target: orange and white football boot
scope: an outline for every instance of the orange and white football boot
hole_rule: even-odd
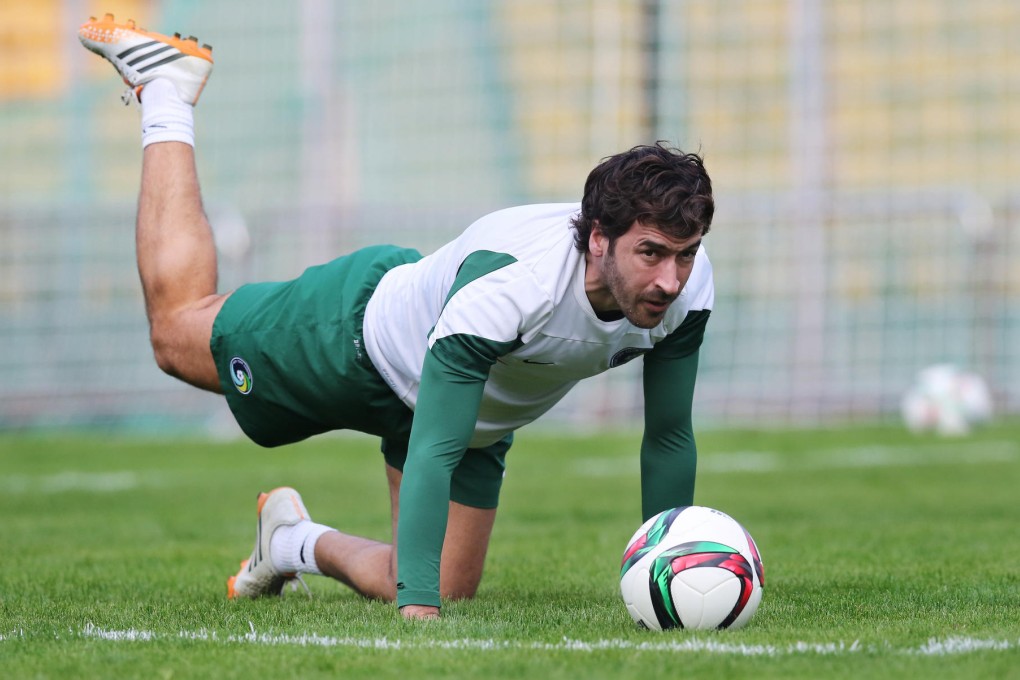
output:
[[[86,48],[107,60],[114,66],[130,89],[125,94],[124,101],[128,104],[131,98],[137,99],[145,84],[157,78],[166,78],[173,82],[182,101],[195,106],[213,68],[212,47],[206,44],[200,46],[194,35],[183,39],[178,32],[171,37],[137,28],[133,19],[121,24],[115,23],[113,15],[108,13],[102,19],[90,18],[78,31],[80,41]]]
[[[249,598],[280,595],[286,583],[299,577],[294,573],[282,573],[274,567],[270,553],[271,539],[276,529],[282,526],[291,526],[310,518],[298,492],[290,487],[279,487],[267,493],[259,494],[257,507],[258,519],[255,545],[251,556],[242,562],[238,573],[227,580],[228,599]]]

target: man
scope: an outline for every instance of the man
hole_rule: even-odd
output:
[[[437,618],[442,598],[472,597],[477,590],[496,512],[505,459],[514,431],[551,408],[578,380],[644,356],[645,430],[641,451],[643,517],[693,501],[696,452],[690,419],[699,348],[713,301],[712,269],[701,245],[714,211],[710,180],[699,157],[660,145],[638,147],[604,160],[588,175],[582,203],[521,206],[484,216],[453,241],[429,256],[390,246],[364,249],[307,271],[294,281],[252,284],[222,295],[216,292],[216,258],[210,228],[203,212],[194,161],[193,108],[212,70],[211,48],[192,39],[149,33],[106,16],[81,26],[82,44],[112,62],[141,103],[144,154],[136,233],[138,262],[156,361],[162,370],[194,386],[224,394],[243,432],[262,446],[278,446],[333,429],[353,429],[381,436],[392,507],[393,544],[357,537],[311,521],[297,491],[284,487],[259,496],[256,547],[227,585],[230,598],[279,594],[285,582],[301,573],[327,574],[370,598],[394,600],[406,618]]]

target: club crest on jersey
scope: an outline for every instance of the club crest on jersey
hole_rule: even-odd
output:
[[[235,357],[230,360],[230,370],[233,382],[237,390],[242,394],[247,394],[251,392],[253,385],[253,380],[251,371],[247,363],[241,357]]]
[[[651,348],[641,348],[629,347],[616,352],[612,357],[609,364],[610,368],[614,368],[620,366],[649,351]]]

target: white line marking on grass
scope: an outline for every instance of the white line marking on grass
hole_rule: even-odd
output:
[[[735,451],[709,456],[698,461],[698,471],[716,473],[741,472],[773,472],[785,467],[783,458],[779,453],[768,451]]]
[[[956,637],[943,640],[933,638],[913,652],[920,655],[933,656],[941,656],[954,655],[987,650],[1006,651],[1020,646],[1020,641],[1014,642],[1006,640],[986,640]]]
[[[88,638],[95,638],[112,641],[127,641],[131,642],[140,641],[154,641],[161,638],[159,634],[152,631],[141,631],[132,629],[126,630],[107,630],[96,627],[91,624],[87,624],[85,628],[81,631],[81,636]]]
[[[137,489],[142,487],[153,488],[167,486],[167,479],[157,473],[141,473],[130,471],[96,472],[66,471],[58,473],[45,475],[29,475],[25,474],[11,475],[0,478],[0,491],[15,494],[58,494],[70,492],[105,493],[113,493]]]
[[[873,446],[826,450],[817,456],[808,456],[810,467],[819,469],[833,467],[873,467],[942,465],[1000,463],[1014,461],[1020,459],[1020,444],[1007,441],[983,442],[900,447],[890,446]]]
[[[608,650],[648,652],[699,653],[755,657],[773,657],[799,655],[845,656],[861,653],[876,653],[888,651],[899,654],[931,656],[951,656],[986,651],[1005,651],[1020,649],[1020,640],[999,640],[955,637],[944,639],[932,638],[919,647],[896,648],[889,645],[867,645],[856,641],[848,643],[843,641],[824,643],[801,641],[785,645],[746,644],[703,639],[696,637],[643,641],[612,639],[587,641],[564,638],[556,643],[484,639],[427,640],[407,641],[386,637],[371,638],[330,636],[313,633],[294,634],[258,633],[250,622],[250,632],[242,634],[221,634],[209,630],[181,631],[176,634],[141,630],[107,630],[89,623],[77,633],[78,637],[115,642],[151,642],[185,640],[225,644],[247,644],[278,646],[373,649],[378,650],[414,650],[427,649],[485,651],[526,651],[590,653]]]
[[[1020,444],[1011,441],[961,442],[896,446],[870,446],[824,449],[811,453],[786,454],[765,450],[745,450],[713,453],[702,457],[698,464],[698,472],[716,474],[739,473],[767,473],[783,471],[925,466],[940,465],[964,465],[1006,463],[1020,460]],[[623,475],[639,476],[639,462],[635,459],[586,459],[576,462],[576,470],[579,474],[591,477],[611,477]]]

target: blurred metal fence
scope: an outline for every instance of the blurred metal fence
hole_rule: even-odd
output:
[[[602,156],[660,138],[704,153],[718,193],[718,215],[706,244],[715,267],[718,296],[702,357],[697,406],[701,422],[722,425],[817,423],[890,417],[917,369],[946,360],[979,371],[990,381],[1000,412],[1020,410],[1020,152],[1020,5],[1010,0],[842,0],[556,0],[460,0],[278,3],[43,0],[0,5],[0,424],[5,428],[83,425],[232,431],[220,401],[161,375],[151,360],[133,255],[132,230],[140,157],[136,111],[119,107],[119,82],[108,66],[78,47],[74,29],[89,15],[110,11],[158,31],[192,33],[215,46],[216,70],[197,110],[199,169],[210,216],[221,247],[221,285],[227,289],[249,280],[290,278],[309,265],[360,246],[385,241],[432,250],[485,212],[521,202],[577,200],[587,172]],[[637,366],[629,366],[584,384],[549,416],[551,423],[633,425],[640,403]]]

